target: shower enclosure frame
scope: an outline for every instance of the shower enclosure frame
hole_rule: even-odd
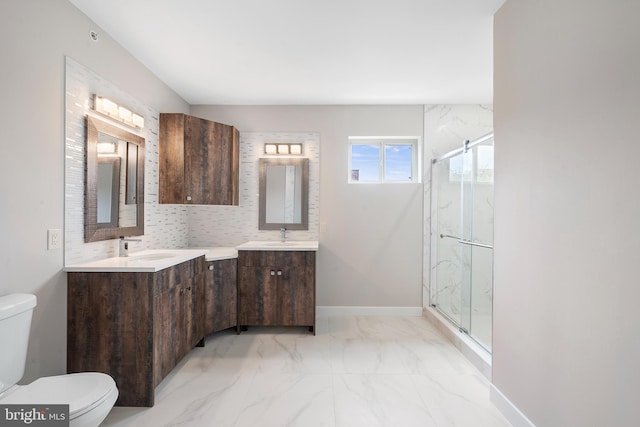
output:
[[[459,235],[452,233],[440,233],[438,217],[438,196],[441,189],[436,184],[436,165],[460,155],[465,155],[475,147],[493,139],[494,133],[490,132],[476,139],[464,141],[463,146],[431,160],[430,177],[430,229],[429,292],[429,305],[437,311],[463,333],[472,339],[491,354],[491,339],[479,339],[471,329],[473,322],[473,285],[472,281],[474,249],[486,251],[491,250],[491,260],[489,268],[491,277],[491,289],[493,281],[493,243],[475,240],[473,234],[473,218],[465,217],[465,205],[468,211],[470,199],[471,211],[475,210],[473,196],[477,183],[478,158],[476,150],[472,158],[471,181],[465,182],[464,172],[461,174],[460,183]],[[460,304],[458,318],[452,313],[448,312],[439,305],[438,273],[436,266],[441,261],[438,257],[438,244],[441,239],[449,239],[457,241],[460,252]],[[491,327],[492,309],[490,309],[489,320],[489,336]],[[465,193],[465,186],[471,188],[470,195]],[[490,240],[493,241],[493,227],[492,225]],[[469,231],[465,232],[465,223],[467,223]],[[466,238],[465,234],[469,234],[472,238]]]

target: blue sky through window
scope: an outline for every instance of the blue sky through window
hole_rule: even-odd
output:
[[[384,181],[412,181],[412,154],[413,150],[411,145],[385,145],[385,150]]]
[[[412,182],[417,181],[414,176],[417,159],[413,157],[417,156],[415,139],[392,139],[386,140],[373,138],[366,142],[352,142],[350,146],[350,169],[351,177],[350,182],[368,182],[372,183],[389,182]]]
[[[351,162],[352,170],[352,179],[361,182],[375,182],[379,181],[380,157],[380,147],[377,145],[356,144],[352,145]],[[353,174],[356,173],[355,178]]]

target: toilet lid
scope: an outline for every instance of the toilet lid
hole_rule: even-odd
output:
[[[20,387],[2,400],[2,404],[69,404],[69,417],[74,418],[86,412],[101,403],[116,387],[114,380],[108,374],[89,372],[39,378],[30,384]]]

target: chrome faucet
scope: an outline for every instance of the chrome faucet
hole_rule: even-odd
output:
[[[140,242],[143,240],[139,239],[130,239],[126,238],[123,236],[120,237],[119,246],[119,257],[128,257],[129,242]]]
[[[286,233],[287,229],[284,227],[283,226],[280,230],[280,234],[281,242],[285,242],[286,240]]]

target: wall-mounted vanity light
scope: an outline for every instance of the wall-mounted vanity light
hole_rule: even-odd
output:
[[[268,155],[302,155],[302,143],[264,143],[264,153]]]
[[[106,98],[96,94],[94,97],[94,110],[113,119],[132,127],[140,129],[144,128],[144,117]]]

